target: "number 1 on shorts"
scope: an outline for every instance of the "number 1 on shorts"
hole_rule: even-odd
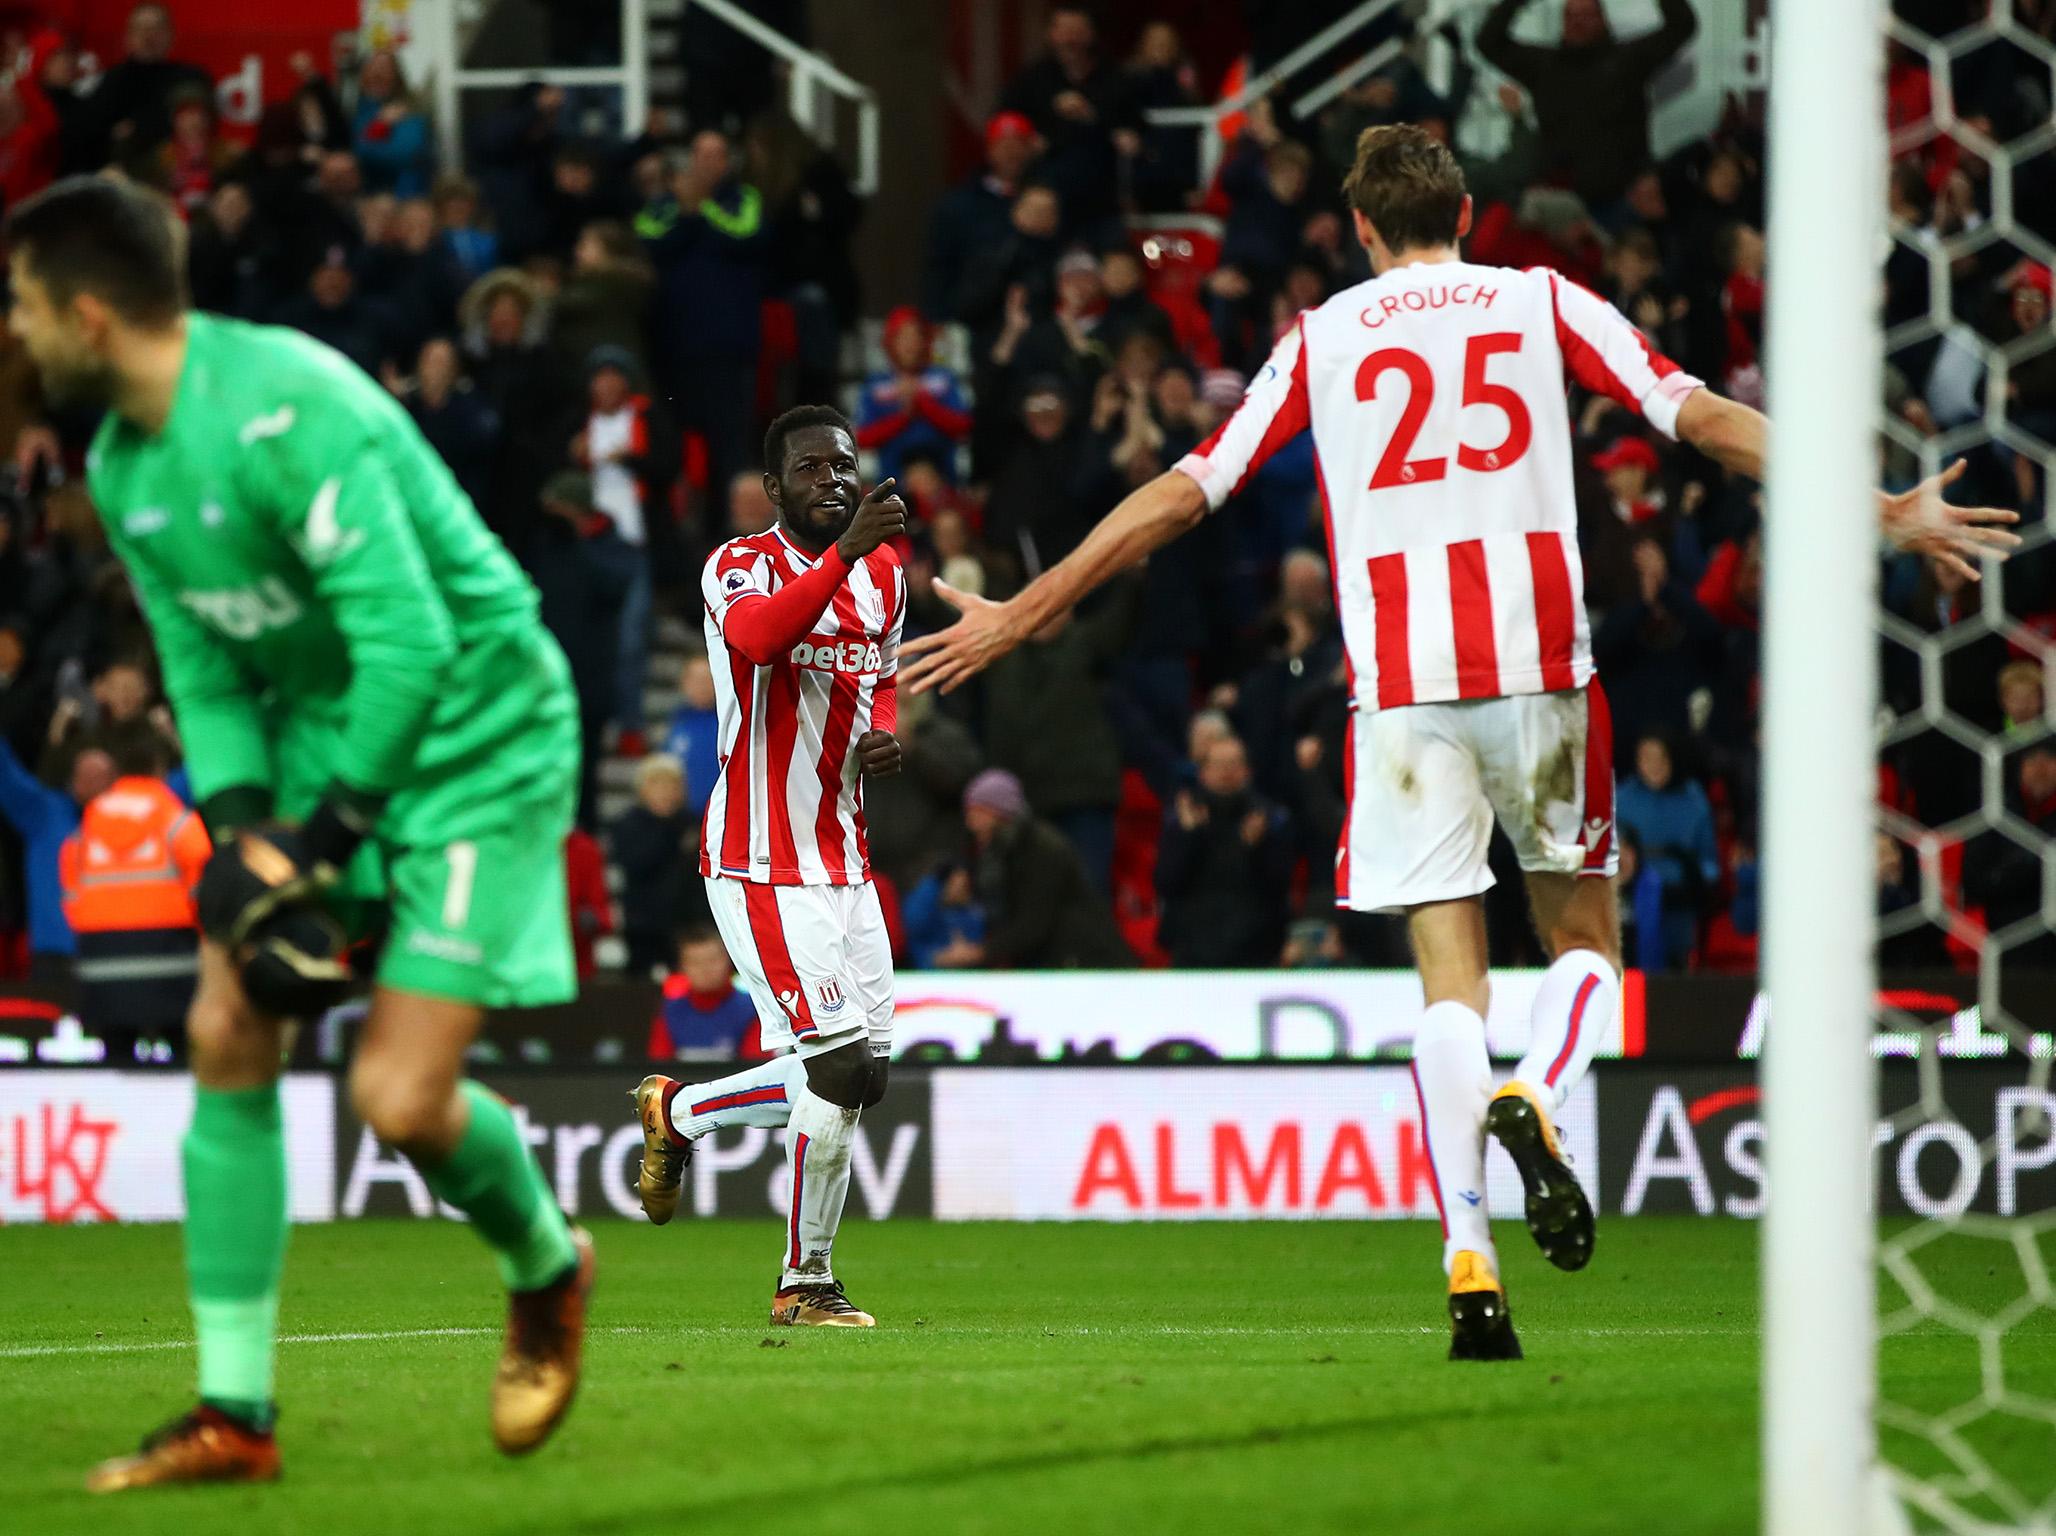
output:
[[[474,883],[477,859],[477,845],[469,840],[453,842],[446,847],[446,858],[449,866],[442,912],[442,925],[448,930],[462,930],[467,924]]]

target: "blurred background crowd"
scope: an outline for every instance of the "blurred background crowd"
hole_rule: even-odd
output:
[[[57,175],[105,169],[163,188],[185,213],[196,305],[307,331],[355,360],[395,394],[535,579],[584,700],[587,787],[567,863],[583,966],[672,973],[660,1026],[680,1042],[737,1015],[693,869],[717,749],[695,576],[714,544],[769,523],[756,444],[767,416],[800,399],[844,405],[875,477],[896,476],[911,505],[909,634],[950,622],[932,583],[1003,597],[1070,549],[1123,494],[1169,466],[1226,417],[1292,315],[1368,275],[1336,188],[1362,128],[1404,119],[1446,135],[1482,98],[1505,123],[1489,155],[1458,145],[1478,208],[1470,260],[1555,267],[1616,303],[1656,347],[1728,394],[1759,404],[1766,264],[1761,120],[1739,101],[1712,136],[1652,157],[1649,85],[1692,41],[1702,0],[1659,0],[1655,30],[1618,36],[1601,0],[1567,0],[1554,41],[1514,40],[1527,0],[1479,3],[1439,91],[1417,61],[1430,34],[1392,11],[1363,40],[1408,46],[1306,121],[1269,99],[1230,119],[1217,173],[1202,181],[1194,138],[1143,116],[1227,93],[1188,58],[1173,5],[1114,52],[1089,8],[1051,4],[1042,51],[1006,83],[974,167],[935,201],[918,291],[861,292],[850,240],[865,211],[843,167],[784,110],[715,98],[695,120],[656,111],[632,138],[593,138],[563,89],[514,92],[469,135],[463,175],[441,166],[419,83],[382,51],[335,80],[303,56],[295,92],[232,145],[162,6],[136,7],[122,56],[88,79],[65,35],[28,26],[4,38],[11,83],[0,95],[0,196],[12,203]],[[1396,922],[1334,912],[1330,874],[1343,794],[1344,673],[1310,440],[1302,436],[1216,517],[959,694],[904,702],[905,776],[866,788],[872,851],[902,964],[919,968],[1404,964]],[[1579,510],[1597,661],[1614,709],[1629,964],[1746,971],[1756,962],[1761,495],[1601,399],[1573,398]],[[1892,241],[1877,274],[1891,370],[1879,484],[1912,484],[1924,445],[1971,461],[1961,496],[2044,518],[2056,396],[2047,242],[2056,241],[2049,60],[2003,39],[1954,53],[1941,80],[1924,50],[1896,46],[1890,71]],[[1881,554],[1888,723],[1881,731],[1877,889],[1888,965],[1967,964],[1980,924],[2026,936],[2023,959],[2043,952],[2041,832],[2056,827],[2056,740],[2047,735],[2046,651],[2056,632],[2056,556],[2036,545],[1980,589]],[[85,806],[120,778],[176,778],[179,747],[128,587],[96,538],[77,472],[89,423],[46,411],[18,349],[0,353],[0,976],[62,966],[75,950],[61,853]],[[1535,960],[1509,862],[1490,921],[1499,963]],[[1902,26],[1940,37],[1985,14],[1984,0],[1896,0]],[[2056,41],[2056,0],[2012,0],[2016,31]]]

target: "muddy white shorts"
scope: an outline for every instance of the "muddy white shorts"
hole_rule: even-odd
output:
[[[774,885],[710,875],[705,882],[719,934],[758,1011],[763,1046],[772,1051],[790,1047],[809,1056],[868,1036],[874,1048],[890,1047],[894,1007],[891,947],[877,893],[871,882],[843,885]]]
[[[1480,894],[1493,885],[1487,854],[1494,820],[1506,831],[1523,871],[1608,876],[1617,872],[1611,723],[1605,696],[1596,680],[1582,690],[1394,707],[1352,716],[1347,769],[1348,807],[1337,857],[1337,905],[1363,911],[1386,911]]]

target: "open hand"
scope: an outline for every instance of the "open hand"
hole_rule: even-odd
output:
[[[934,689],[949,693],[1020,644],[1028,631],[1018,623],[1012,602],[1002,603],[959,591],[938,578],[933,584],[933,592],[960,612],[959,620],[949,628],[909,641],[900,652],[904,664],[899,677],[912,693],[919,694]]]
[[[895,493],[896,479],[888,478],[877,485],[862,498],[849,525],[837,542],[837,548],[845,562],[853,565],[884,543],[905,533],[908,526],[907,510],[903,502]]]
[[[2018,512],[1999,508],[1954,506],[1943,499],[1942,492],[1964,474],[1968,461],[1960,459],[1910,490],[1897,494],[1879,493],[1880,526],[1887,539],[1898,549],[1918,554],[1970,581],[1980,580],[1979,568],[1970,562],[1972,557],[1989,556],[2003,560],[2022,540],[1998,525],[2019,522]]]

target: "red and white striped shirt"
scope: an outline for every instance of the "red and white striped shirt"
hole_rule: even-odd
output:
[[[1593,671],[1572,480],[1572,444],[1564,377],[1614,399],[1672,438],[1683,401],[1701,383],[1652,350],[1628,319],[1598,297],[1549,269],[1518,270],[1454,263],[1411,263],[1347,290],[1297,318],[1229,420],[1176,466],[1197,481],[1216,509],[1282,445],[1311,425],[1339,611],[1358,709],[1564,690],[1585,686]]]
[[[895,729],[897,656],[906,605],[905,579],[896,553],[883,546],[850,567],[833,547],[817,561],[777,529],[728,541],[714,551],[703,572],[704,628],[717,699],[721,774],[706,807],[700,872],[777,885],[856,884],[871,879],[856,743],[869,729]]]

